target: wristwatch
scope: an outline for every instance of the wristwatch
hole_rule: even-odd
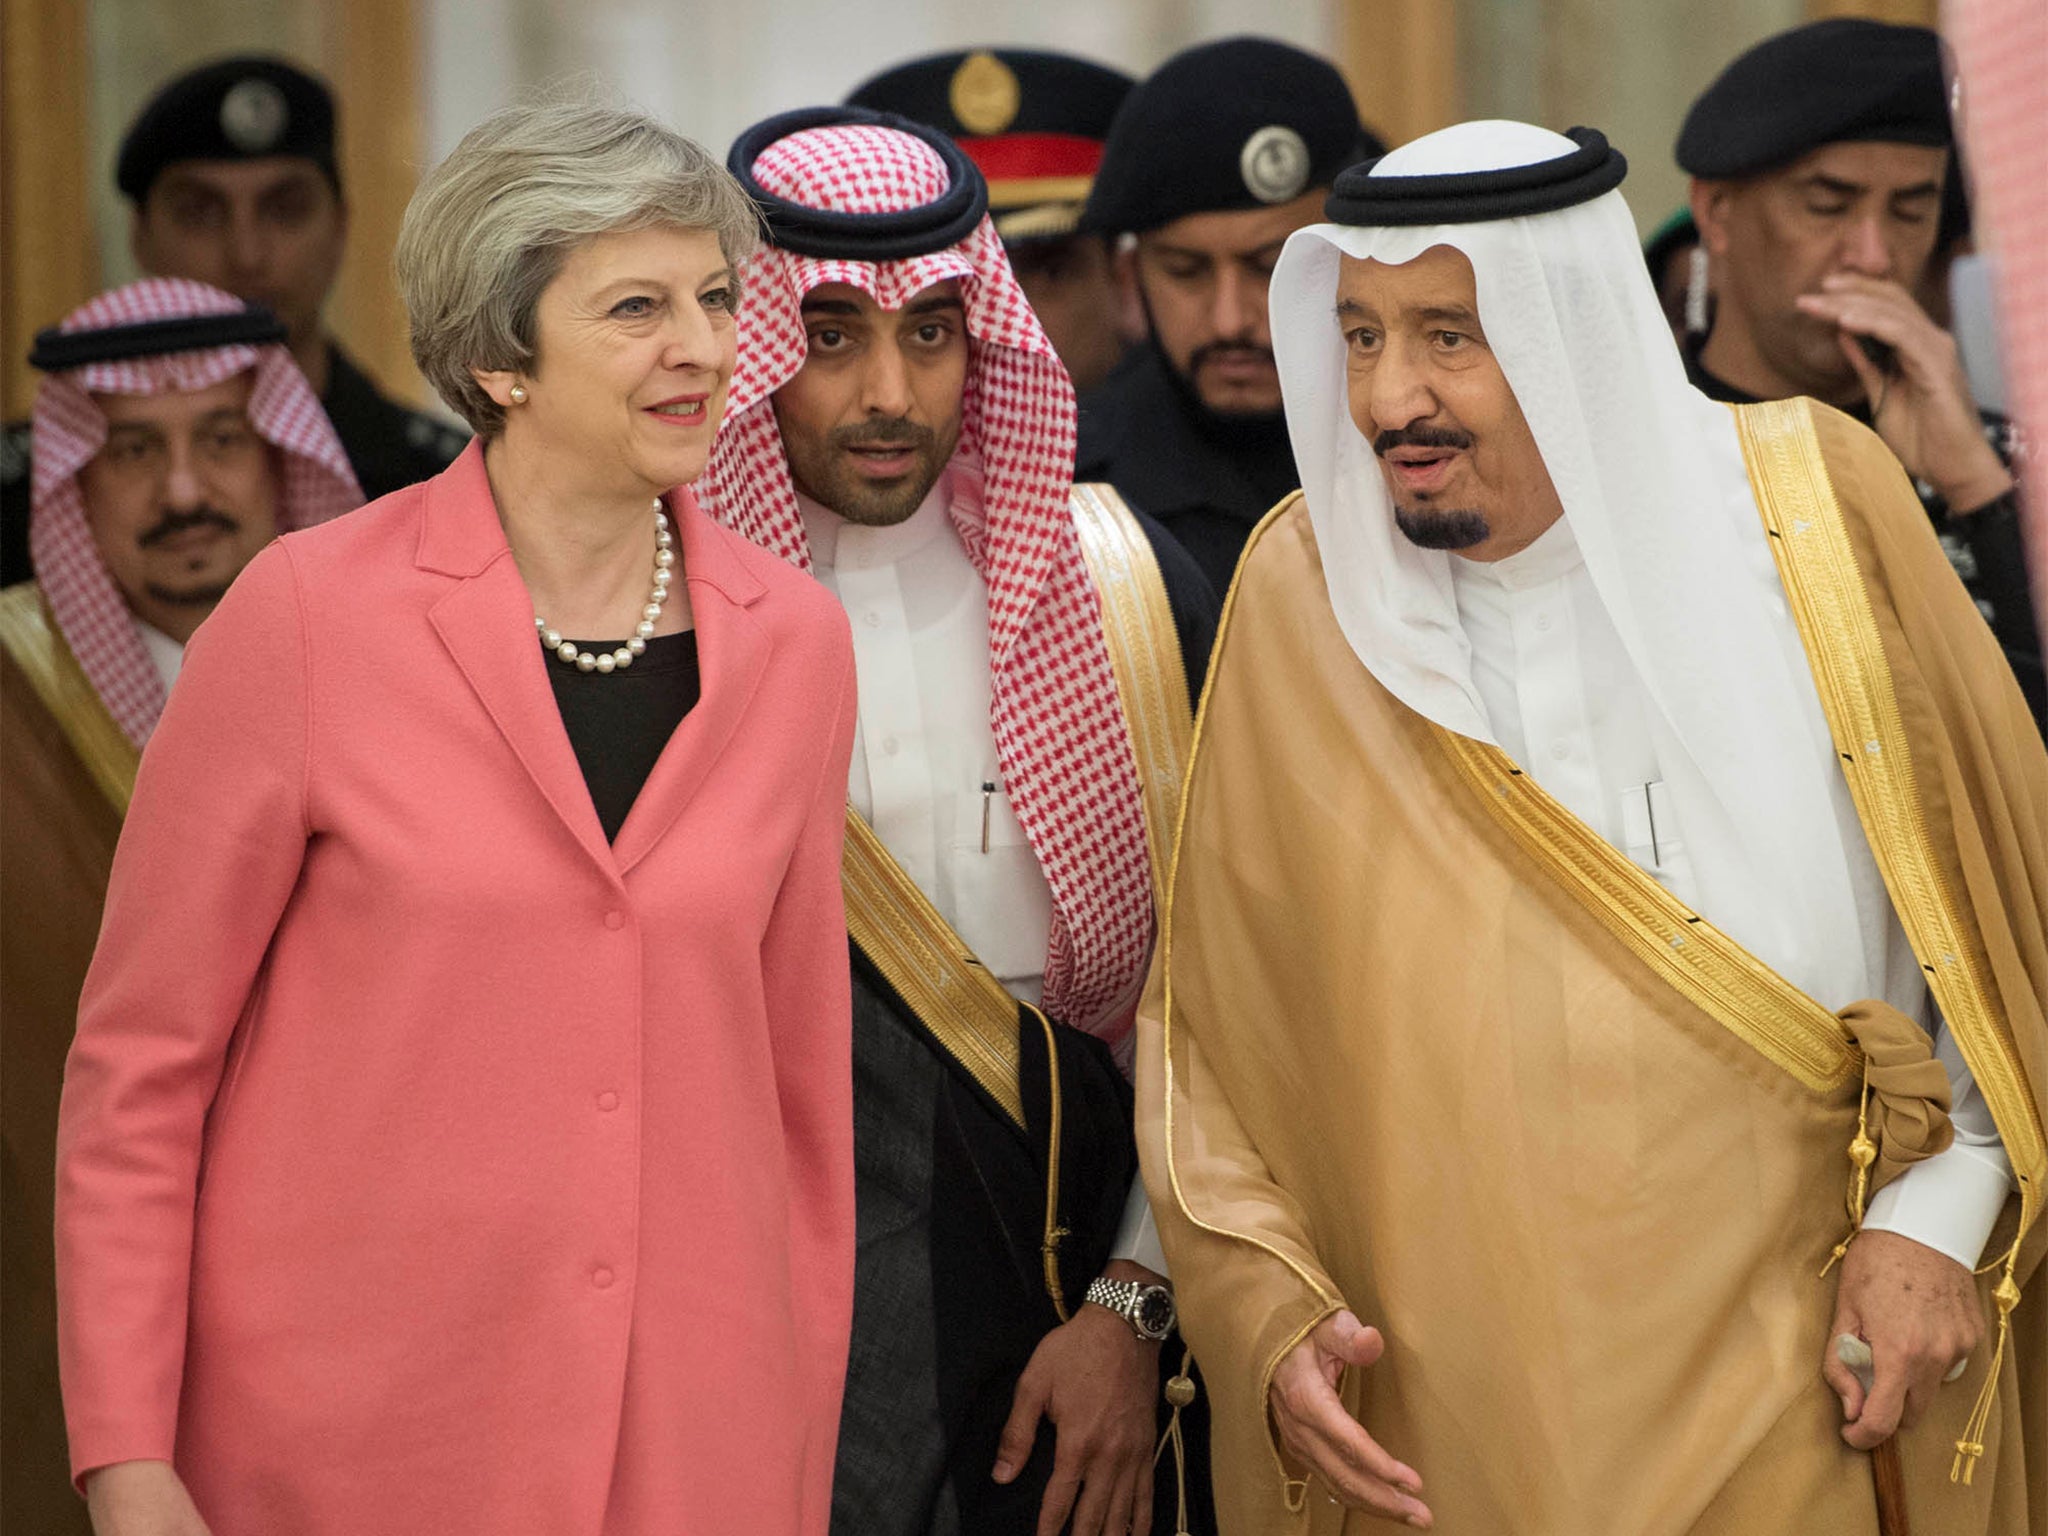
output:
[[[1167,1287],[1105,1277],[1092,1280],[1083,1301],[1101,1306],[1123,1318],[1140,1339],[1150,1342],[1163,1341],[1175,1326],[1177,1315],[1171,1291]]]

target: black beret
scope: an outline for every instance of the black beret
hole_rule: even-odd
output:
[[[1826,144],[1848,141],[1873,141],[1944,147],[1952,141],[1939,39],[1931,29],[1840,17],[1811,23],[1764,40],[1731,63],[1690,109],[1677,140],[1676,159],[1681,168],[1694,176],[1719,179],[1742,177],[1777,169]]]
[[[930,55],[899,65],[867,81],[848,96],[849,103],[923,122],[954,138],[981,170],[988,184],[990,209],[999,235],[1009,244],[1071,235],[1096,174],[1111,123],[1136,81],[1119,71],[1078,57],[1045,51],[992,49]]]
[[[1143,232],[1192,214],[1255,208],[1289,201],[1316,187],[1328,187],[1346,166],[1383,152],[1384,146],[1362,126],[1344,77],[1328,61],[1288,45],[1263,38],[1239,37],[1197,46],[1172,57],[1133,91],[1116,116],[1081,226],[1104,233]]]
[[[133,202],[141,204],[160,173],[174,163],[191,160],[240,160],[284,156],[312,159],[339,191],[335,146],[335,111],[332,95],[322,81],[280,58],[250,55],[221,59],[177,77],[162,88],[143,109],[123,139],[116,164],[116,187]]]
[[[744,130],[728,151],[727,168],[758,208],[771,245],[815,258],[876,262],[898,260],[946,249],[969,237],[988,210],[987,187],[979,171],[954,141],[926,125],[892,114],[855,106],[800,108],[771,117]],[[933,203],[893,212],[865,214],[808,206],[772,192],[761,184],[753,170],[758,157],[776,142],[810,130],[845,126],[881,127],[903,132],[929,145],[940,156],[948,175],[947,189]]]

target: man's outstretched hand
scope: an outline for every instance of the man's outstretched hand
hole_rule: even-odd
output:
[[[1281,1441],[1299,1460],[1309,1465],[1344,1503],[1403,1521],[1418,1529],[1431,1529],[1434,1517],[1419,1497],[1422,1481],[1416,1472],[1387,1453],[1346,1410],[1336,1390],[1345,1368],[1368,1369],[1382,1357],[1386,1344],[1378,1330],[1362,1324],[1348,1309],[1321,1322],[1275,1369],[1268,1405]]]

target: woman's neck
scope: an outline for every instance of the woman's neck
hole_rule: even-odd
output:
[[[485,447],[485,466],[494,501],[518,568],[538,614],[565,637],[593,640],[621,639],[632,634],[650,594],[656,544],[653,488],[598,484],[555,456],[538,453],[503,433]],[[690,626],[679,539],[674,582],[656,633],[668,633]]]

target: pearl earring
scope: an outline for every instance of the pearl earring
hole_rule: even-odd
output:
[[[528,392],[522,384],[514,384],[509,391],[510,399],[513,405],[522,405],[526,403],[528,398]]]

